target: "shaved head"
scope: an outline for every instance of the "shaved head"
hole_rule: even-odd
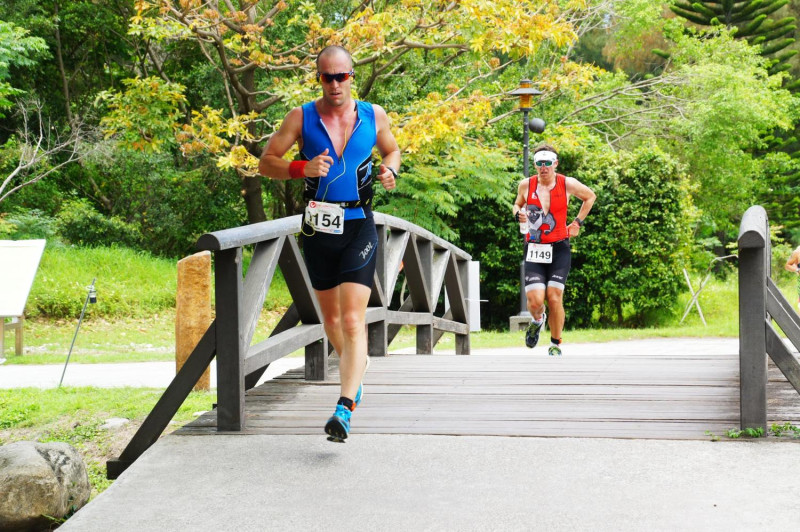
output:
[[[353,66],[353,62],[351,54],[344,48],[340,46],[336,45],[331,45],[324,48],[318,55],[316,61],[317,70],[319,70],[319,64],[321,59],[325,57],[337,54],[342,54],[347,57],[350,64],[351,70]]]

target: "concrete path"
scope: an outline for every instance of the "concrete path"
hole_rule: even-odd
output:
[[[175,362],[140,362],[136,363],[90,364],[68,364],[62,386],[135,387],[167,388],[177,372]],[[64,365],[10,365],[2,364],[0,368],[0,388],[19,388],[23,387],[52,388],[57,387],[64,371]],[[278,360],[271,364],[260,380],[259,384],[289,370],[302,366],[304,362],[304,357],[291,357]],[[216,363],[211,361],[211,386],[216,388]]]
[[[159,441],[103,493],[59,528],[65,532],[148,531],[361,531],[476,530],[607,531],[676,530],[718,531],[788,530],[800,523],[800,447],[797,443],[665,441],[641,440],[357,435],[344,444],[328,443],[323,436],[169,436]]]
[[[344,444],[329,443],[322,433],[311,436],[169,435],[159,440],[104,492],[59,528],[65,531],[150,531],[377,530],[406,531],[429,530],[562,530],[566,531],[713,530],[727,531],[785,529],[800,521],[800,441],[669,441],[609,439],[470,437],[355,434]],[[564,354],[611,352],[710,353],[737,354],[737,339],[660,339],[569,345]],[[509,355],[546,356],[546,347],[474,351],[474,356]],[[69,367],[70,385],[90,382],[88,365]],[[6,386],[12,369],[18,384],[26,367],[0,366],[0,386]],[[129,378],[115,377],[114,382],[135,382],[129,368],[124,369]],[[111,382],[107,369],[100,372],[103,383]],[[143,374],[157,373],[141,364]]]

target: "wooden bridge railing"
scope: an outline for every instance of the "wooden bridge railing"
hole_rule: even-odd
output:
[[[300,215],[206,234],[196,242],[199,249],[214,252],[216,317],[192,353],[120,456],[107,462],[107,477],[116,478],[158,439],[213,358],[217,357],[217,431],[240,431],[244,426],[244,392],[256,384],[270,363],[301,348],[305,348],[305,377],[310,380],[325,380],[329,374],[327,361],[330,350],[323,327],[321,313],[296,238],[301,228]],[[415,325],[417,354],[430,354],[444,333],[455,333],[455,354],[470,354],[468,299],[479,297],[468,293],[469,255],[452,244],[405,220],[375,212],[375,221],[378,229],[377,268],[366,315],[369,356],[385,356],[389,346],[403,325]],[[251,345],[261,311],[275,272],[279,266],[294,301],[266,340]],[[392,297],[402,266],[410,295],[398,309],[390,310]],[[440,316],[434,316],[444,286],[450,307]],[[245,278],[243,274],[243,246],[255,247]]]
[[[741,222],[738,240],[739,256],[739,313],[740,345],[740,424],[742,429],[760,427],[766,431],[767,425],[767,355],[771,358],[795,389],[800,393],[800,365],[786,346],[773,325],[773,319],[796,348],[800,347],[800,317],[770,278],[771,268],[771,251],[769,227],[766,211],[760,206],[753,206],[746,211]]]

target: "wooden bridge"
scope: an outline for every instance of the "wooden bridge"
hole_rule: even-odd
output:
[[[391,434],[489,436],[588,437],[668,439],[709,439],[709,432],[718,436],[740,426],[739,361],[735,341],[711,339],[665,339],[657,340],[617,342],[587,346],[573,344],[562,358],[547,357],[545,348],[483,350],[470,356],[395,354],[374,359],[364,381],[365,397],[353,417],[352,434]],[[329,381],[307,381],[299,368],[249,391],[246,396],[244,434],[319,435],[339,392],[335,358]],[[774,364],[769,370],[769,424],[789,422],[800,426],[800,398]],[[216,411],[210,411],[175,433],[183,435],[217,434]]]
[[[373,363],[365,379],[365,400],[354,418],[353,433],[391,433],[449,435],[548,436],[697,439],[736,427],[767,427],[768,422],[800,422],[800,364],[794,354],[800,344],[800,319],[769,278],[769,233],[765,210],[754,206],[743,217],[739,240],[741,337],[738,348],[722,352],[703,349],[703,340],[684,342],[682,350],[636,349],[634,345],[552,358],[523,349],[522,353],[462,357],[431,355],[442,334],[454,333],[455,355],[470,355],[467,302],[479,294],[470,294],[466,280],[470,256],[455,246],[404,220],[375,213],[379,236],[378,267],[367,313],[369,348]],[[338,393],[338,375],[321,323],[321,316],[294,236],[300,229],[300,216],[203,235],[197,247],[215,252],[217,318],[120,457],[108,462],[108,478],[115,478],[156,441],[211,360],[217,356],[217,408],[177,433],[318,434]],[[276,267],[280,267],[294,302],[266,341],[249,345]],[[304,347],[306,356],[304,369],[254,388],[269,363]],[[416,355],[387,356],[391,342],[403,325],[417,327]],[[401,305],[392,304],[402,264],[410,295]],[[242,259],[244,246],[255,246],[247,275],[243,277]],[[775,320],[791,342],[788,347],[772,326]]]

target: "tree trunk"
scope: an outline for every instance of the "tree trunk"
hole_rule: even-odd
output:
[[[62,49],[60,31],[60,21],[58,20],[59,14],[59,3],[55,1],[54,6],[55,30],[55,39],[56,45],[55,50],[58,67],[61,76],[62,86],[65,102],[65,108],[67,120],[70,125],[73,125],[73,119],[71,111],[71,100],[69,90],[68,78],[65,71],[62,54]]]
[[[242,194],[246,207],[248,218],[248,223],[252,224],[265,221],[267,220],[263,202],[262,193],[261,177],[257,176],[244,176],[240,173],[239,175],[242,186]]]

